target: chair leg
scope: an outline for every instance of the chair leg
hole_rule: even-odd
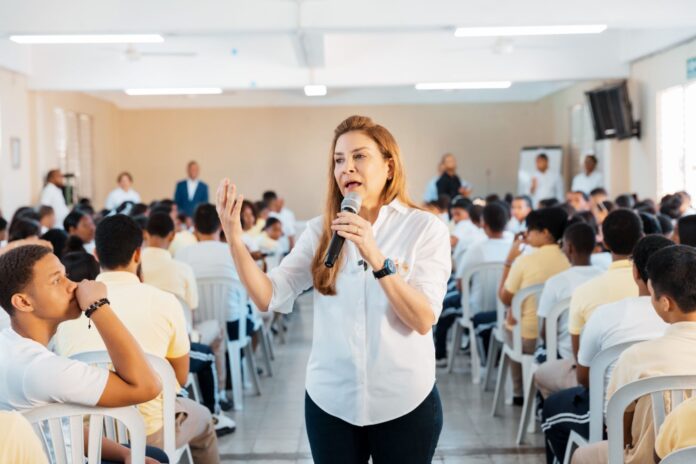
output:
[[[454,325],[454,331],[450,348],[448,355],[447,373],[451,373],[453,370],[455,355],[461,344],[463,329],[460,323],[461,318],[456,318]]]
[[[273,375],[271,360],[271,349],[269,345],[269,341],[264,328],[262,329],[259,335],[261,339],[261,348],[263,353],[265,368],[269,377],[272,377]]]
[[[484,387],[484,391],[490,391],[492,388],[492,382],[494,378],[495,364],[496,358],[498,360],[499,350],[502,346],[499,341],[495,338],[494,334],[491,334],[487,359],[486,373],[485,378]]]
[[[244,347],[245,356],[247,359],[247,365],[253,385],[255,393],[258,397],[261,395],[260,381],[257,368],[254,354],[252,345],[250,339]]]
[[[471,363],[471,367],[472,383],[479,384],[481,379],[481,370],[477,338],[473,327],[469,327],[470,331],[470,341]]]
[[[500,415],[501,409],[505,400],[505,394],[504,390],[510,361],[506,351],[502,348],[500,358],[500,362],[496,384],[491,415],[495,417]]]
[[[188,385],[191,387],[193,399],[198,403],[202,404],[201,402],[202,396],[200,390],[197,374],[189,373],[188,380]]]
[[[267,343],[269,350],[270,359],[273,361],[275,360],[274,344],[271,336],[271,332],[270,327],[265,327],[264,325],[264,337]]]
[[[535,424],[533,416],[535,406],[536,388],[533,379],[534,377],[531,371],[531,363],[528,367],[525,362],[523,365],[524,397],[524,402],[522,412],[520,419],[517,437],[517,443],[518,445],[522,444],[526,435],[530,417],[532,417],[532,424]]]
[[[229,375],[231,375],[232,392],[234,409],[237,411],[243,411],[243,384],[242,375],[241,350],[238,341],[228,342],[229,370]]]

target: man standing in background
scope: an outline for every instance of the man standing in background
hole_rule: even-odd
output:
[[[577,174],[573,179],[571,191],[576,192],[576,191],[583,192],[588,195],[597,188],[604,187],[603,182],[603,174],[597,171],[598,160],[594,155],[590,154],[584,158],[584,172]]]
[[[531,184],[528,192],[532,199],[536,208],[541,200],[555,198],[562,202],[564,199],[564,193],[563,182],[559,173],[550,171],[548,156],[542,152],[536,158],[536,170],[531,179]]]
[[[45,206],[50,206],[53,210],[55,217],[55,221],[56,227],[63,227],[63,222],[69,211],[63,192],[64,182],[64,176],[57,168],[49,171],[46,177],[46,182],[40,197],[40,205]]]
[[[457,169],[455,156],[449,153],[444,155],[441,162],[442,166],[442,174],[436,184],[437,188],[438,197],[443,194],[448,196],[450,201],[454,200],[454,198],[460,195],[467,198],[472,192],[470,184],[466,181],[462,182],[456,172]]]
[[[208,203],[209,197],[209,190],[207,184],[199,180],[200,169],[197,161],[190,161],[187,166],[187,179],[181,181],[177,183],[175,192],[174,199],[179,211],[184,212],[188,217],[192,217],[196,207],[202,203]]]

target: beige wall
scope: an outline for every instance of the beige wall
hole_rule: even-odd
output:
[[[0,210],[7,216],[11,215],[17,207],[31,203],[32,194],[31,183],[32,166],[29,121],[29,93],[27,89],[27,79],[23,76],[0,68]],[[13,168],[10,151],[10,139],[14,137],[19,137],[21,148],[21,160],[19,169]]]
[[[351,114],[367,114],[393,132],[401,147],[406,165],[410,194],[419,201],[429,179],[434,175],[440,156],[449,150],[458,157],[460,175],[473,183],[477,194],[514,190],[519,149],[523,146],[549,143],[549,121],[543,105],[535,103],[510,104],[488,104],[302,108],[138,110],[122,111],[120,117],[120,155],[116,169],[129,169],[134,175],[137,188],[146,200],[172,195],[175,182],[184,176],[187,160],[198,159],[202,167],[202,177],[213,189],[224,175],[231,177],[248,198],[257,199],[265,189],[277,189],[300,219],[320,213],[326,182],[328,155],[333,130],[340,121]]]

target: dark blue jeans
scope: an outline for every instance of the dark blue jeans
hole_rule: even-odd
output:
[[[361,427],[350,424],[325,412],[314,403],[307,393],[305,399],[305,416],[308,436],[313,458],[315,464],[366,464],[371,455],[373,464],[430,464],[433,458],[443,424],[443,414],[439,393],[436,385],[423,402],[413,411],[401,417],[384,423]]]

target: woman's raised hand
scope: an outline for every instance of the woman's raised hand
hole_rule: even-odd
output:
[[[233,239],[241,239],[243,232],[241,221],[241,212],[243,200],[243,195],[237,195],[236,187],[227,177],[220,182],[217,190],[216,199],[216,207],[222,228],[229,243]]]

